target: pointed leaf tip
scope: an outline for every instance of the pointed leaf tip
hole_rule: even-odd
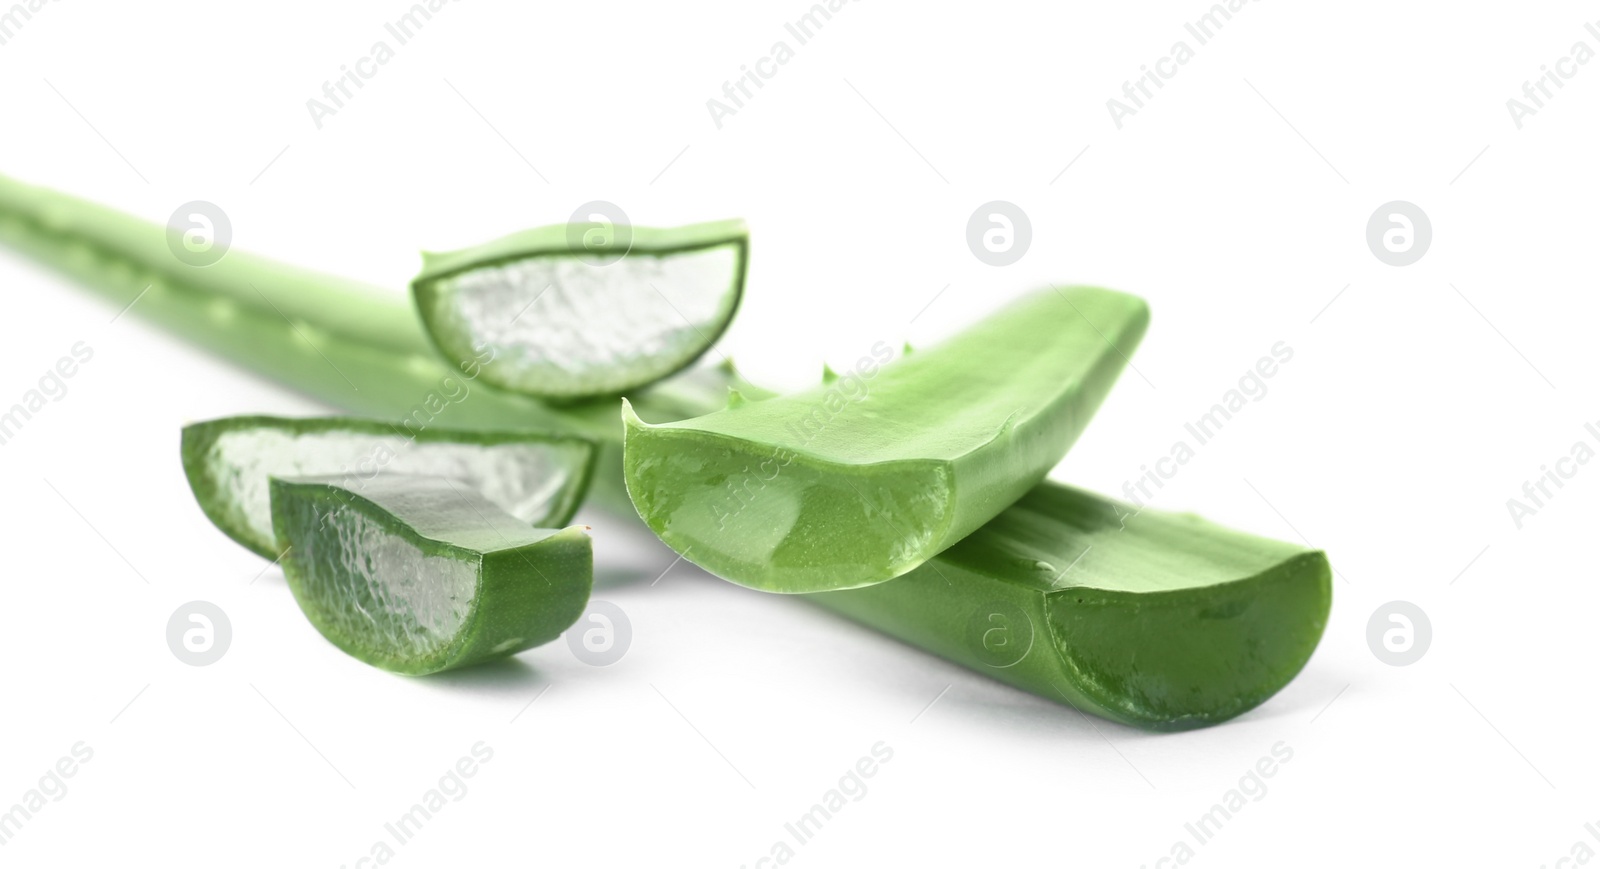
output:
[[[915,350],[907,340],[903,345],[902,355],[910,356]]]
[[[825,384],[830,384],[838,380],[840,376],[829,366],[825,362],[823,366],[822,381]]]
[[[748,399],[736,388],[730,386],[728,392],[728,408],[731,409],[741,407],[748,403]]]
[[[621,400],[621,416],[626,428],[643,427],[648,426],[640,419],[627,398],[623,397]]]

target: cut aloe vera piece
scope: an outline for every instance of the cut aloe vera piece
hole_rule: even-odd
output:
[[[1193,515],[1134,509],[1081,490],[1046,482],[968,537],[906,576],[868,588],[811,595],[808,599],[911,644],[1021,688],[1113,720],[1148,729],[1181,730],[1222,722],[1258,706],[1289,682],[1305,665],[1323,634],[1331,603],[1330,566],[1324,553],[1227,529]]]
[[[748,587],[777,592],[827,591],[863,586],[900,576],[978,528],[1028,491],[1063,457],[1112,386],[1147,327],[1148,307],[1136,297],[1099,288],[1047,289],[1012,303],[946,342],[887,364],[887,347],[878,359],[864,358],[849,377],[831,379],[809,391],[757,401],[734,400],[727,409],[697,418],[655,425],[644,423],[625,402],[624,468],[630,497],[645,522],[678,553],[719,576]]]
[[[181,455],[190,486],[205,515],[230,538],[267,559],[276,559],[281,551],[274,538],[269,493],[269,478],[338,474],[348,488],[360,492],[382,478],[398,474],[447,476],[476,492],[527,526],[555,527],[567,524],[586,494],[595,462],[596,445],[576,435],[469,431],[434,428],[412,430],[405,425],[350,418],[295,419],[264,416],[240,416],[193,424],[183,429]]]
[[[269,492],[277,546],[284,551],[283,568],[296,601],[316,629],[333,644],[359,660],[393,672],[422,675],[511,655],[555,639],[582,614],[592,587],[591,541],[582,526],[556,530],[531,528],[464,484],[443,478],[385,474],[354,491],[338,477],[272,478]]]
[[[512,391],[546,399],[569,400],[621,393],[656,381],[682,369],[704,354],[726,329],[741,299],[748,258],[748,234],[743,221],[733,220],[666,229],[595,224],[565,224],[529,230],[468,249],[444,254],[424,254],[424,268],[413,284],[414,299],[429,334],[447,358],[464,364],[492,355],[482,366],[482,380]]]

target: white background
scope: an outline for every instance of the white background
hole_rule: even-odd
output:
[[[1594,264],[1598,63],[1589,63],[1518,130],[1504,103],[1582,39],[1600,4],[1250,3],[1119,131],[1105,105],[1206,11],[1201,2],[1064,4],[851,2],[802,48],[784,30],[806,3],[450,4],[319,131],[305,102],[385,35],[406,4],[50,2],[0,48],[4,109],[0,171],[164,220],[180,202],[209,199],[231,215],[237,246],[403,288],[423,247],[446,249],[567,217],[580,202],[608,199],[648,226],[743,215],[753,227],[754,255],[745,306],[722,348],[760,382],[795,387],[879,341],[929,343],[1044,281],[1101,283],[1148,297],[1155,320],[1135,363],[1055,476],[1114,495],[1280,340],[1295,356],[1154,501],[1327,550],[1341,574],[1325,639],[1303,674],[1258,711],[1200,733],[1146,735],[1013,690],[790,600],[743,590],[681,564],[653,584],[673,556],[634,523],[592,514],[600,588],[633,622],[633,647],[614,667],[588,667],[558,641],[504,665],[422,680],[390,676],[339,654],[300,617],[280,574],[212,529],[192,502],[178,464],[177,431],[187,421],[245,412],[312,414],[325,409],[191,349],[21,258],[0,253],[0,405],[15,402],[78,340],[96,355],[0,453],[6,571],[0,807],[9,806],[79,740],[95,755],[0,853],[7,866],[88,865],[153,853],[165,864],[350,866],[479,739],[494,757],[389,865],[751,865],[876,742],[893,748],[865,797],[836,815],[790,864],[1155,866],[1198,818],[1281,740],[1294,756],[1189,865],[1558,865],[1600,817],[1593,738],[1598,465],[1587,466],[1518,530],[1505,504],[1597,422]],[[232,618],[233,646],[214,666],[186,667],[165,646],[167,616],[192,599],[215,601]],[[1374,209],[1399,198],[1426,210],[1435,236],[1422,261],[1402,269],[1379,263],[1363,237]],[[1033,247],[1005,269],[980,264],[963,239],[973,209],[1001,198],[1031,216]],[[1391,668],[1367,648],[1367,618],[1395,598],[1424,608],[1435,635],[1420,663]],[[781,39],[796,55],[718,130],[705,103]]]

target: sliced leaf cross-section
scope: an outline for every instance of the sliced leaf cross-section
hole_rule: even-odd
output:
[[[706,352],[728,327],[742,295],[748,257],[748,234],[743,221],[731,220],[666,229],[596,224],[563,224],[525,231],[472,248],[445,254],[424,254],[424,269],[413,283],[413,295],[429,335],[445,356],[462,364],[481,364],[482,380],[508,390],[559,402],[622,393],[654,382],[683,369]]]
[[[213,524],[238,543],[270,560],[281,553],[274,539],[269,497],[269,476],[338,475],[354,492],[387,475],[428,475],[454,478],[528,526],[559,527],[569,521],[588,491],[598,448],[585,437],[567,434],[470,431],[432,427],[411,430],[406,424],[342,417],[300,419],[265,416],[239,416],[192,424],[183,429],[181,451],[185,471],[199,506]]]

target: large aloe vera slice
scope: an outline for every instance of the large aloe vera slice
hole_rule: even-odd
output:
[[[563,224],[525,231],[472,248],[445,254],[424,254],[424,269],[412,284],[417,307],[432,338],[447,357],[465,364],[489,355],[481,370],[484,381],[513,391],[547,399],[566,400],[616,394],[654,382],[684,368],[707,351],[728,326],[740,301],[748,259],[748,234],[743,221],[732,220],[667,229],[594,224]]]
[[[906,576],[868,588],[810,595],[806,598],[906,642],[1026,690],[1114,720],[1149,729],[1176,730],[1215,724],[1256,707],[1289,682],[1305,664],[1321,638],[1331,602],[1330,568],[1324,553],[1227,529],[1195,516],[1133,509],[1091,493],[1046,482],[966,538]]]
[[[536,530],[463,485],[444,478],[390,474],[371,481],[359,492],[344,486],[340,477],[272,478],[270,496],[277,546],[286,552],[282,565],[295,599],[317,630],[336,646],[360,660],[394,672],[418,675],[442,671],[517,653],[554,639],[582,614],[593,583],[590,539],[581,527]]]
[[[863,363],[851,377],[833,380],[808,391],[759,401],[735,402],[725,410],[681,422],[647,425],[625,404],[624,465],[629,494],[645,522],[679,554],[727,580],[766,591],[801,592],[846,589],[881,582],[911,570],[988,521],[1034,486],[1066,453],[1113,384],[1147,327],[1147,306],[1137,297],[1096,288],[1078,287],[1040,291],[1008,305],[950,340],[882,367]]]
[[[193,424],[183,429],[181,451],[186,475],[201,510],[226,535],[265,558],[276,559],[281,551],[274,538],[269,497],[269,476],[337,475],[354,491],[361,492],[378,477],[401,474],[453,477],[527,526],[556,527],[569,521],[588,489],[596,455],[595,443],[581,436],[507,432],[482,432],[432,428],[409,430],[405,425],[350,418],[295,419],[264,416],[241,416]]]

